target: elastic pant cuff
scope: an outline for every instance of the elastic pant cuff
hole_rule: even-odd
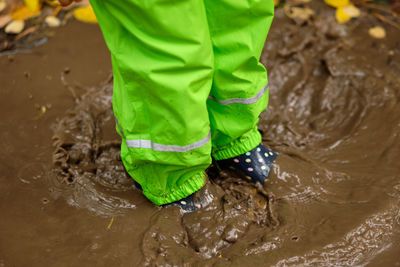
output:
[[[251,150],[261,143],[262,137],[256,126],[254,128],[246,133],[240,137],[225,145],[218,147],[213,148],[212,156],[216,160],[221,160],[235,157],[245,153]]]
[[[150,201],[159,206],[165,204],[171,203],[177,201],[186,197],[194,193],[202,188],[205,184],[207,176],[204,171],[203,171],[186,180],[183,184],[174,188],[174,189],[169,192],[162,195],[153,195],[150,191],[143,189],[143,193]]]

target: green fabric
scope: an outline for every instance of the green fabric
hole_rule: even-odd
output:
[[[267,73],[259,59],[273,16],[273,0],[90,0],[111,53],[114,77],[113,109],[118,122],[117,130],[122,138],[121,154],[124,165],[130,175],[142,186],[144,195],[157,205],[169,203],[187,196],[200,189],[205,183],[205,169],[211,164],[211,155],[217,160],[236,156],[252,149],[261,142],[261,135],[257,130],[258,116],[268,106]]]

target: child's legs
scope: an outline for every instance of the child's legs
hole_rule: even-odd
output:
[[[153,202],[159,205],[172,202],[187,196],[201,188],[205,181],[204,171],[211,162],[210,126],[206,103],[211,87],[213,71],[213,55],[203,0],[181,0],[177,1],[161,0],[92,0],[92,4],[112,56],[114,79],[113,108],[118,122],[117,130],[123,138],[121,153],[124,164],[130,175],[142,186],[144,194]]]
[[[205,0],[207,16],[214,52],[214,73],[212,89],[207,103],[212,131],[213,157],[218,160],[229,158],[242,154],[256,147],[261,141],[261,136],[257,129],[259,114],[266,109],[268,102],[267,75],[265,68],[259,61],[263,46],[273,17],[274,9],[273,0]]]

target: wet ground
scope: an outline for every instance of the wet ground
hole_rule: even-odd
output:
[[[0,57],[0,108],[2,116],[0,123],[0,212],[0,266],[193,266],[314,266],[343,265],[400,266],[400,135],[400,32],[385,26],[389,36],[381,41],[368,36],[368,28],[379,23],[372,18],[362,18],[347,25],[337,25],[332,14],[316,5],[317,15],[313,23],[296,25],[278,11],[262,57],[269,70],[270,84],[270,107],[262,114],[260,126],[265,144],[280,152],[269,181],[262,190],[239,179],[232,173],[209,169],[210,180],[206,187],[202,201],[208,205],[203,210],[181,217],[177,208],[156,208],[140,194],[124,171],[119,156],[119,139],[114,130],[114,121],[111,111],[111,70],[109,57],[97,26],[71,23],[57,31],[47,44],[24,52]]]

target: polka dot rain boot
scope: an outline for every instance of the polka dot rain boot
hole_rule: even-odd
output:
[[[240,175],[247,179],[256,183],[259,182],[263,186],[268,177],[273,163],[278,155],[278,153],[271,150],[265,147],[261,144],[260,144],[250,151],[233,158],[222,160],[217,161],[217,165],[222,169],[226,169],[226,168],[237,171]]]
[[[162,205],[161,206],[161,207],[176,206],[180,208],[181,215],[182,214],[193,212],[201,208],[201,204],[195,202],[193,198],[194,193],[184,198],[174,202]],[[135,181],[134,182],[135,186],[138,190],[142,191],[142,188],[140,184]]]
[[[189,196],[177,201],[163,205],[161,207],[176,206],[180,208],[181,215],[182,214],[193,212],[201,208],[201,204],[197,203],[195,203],[193,196],[194,194],[190,195]]]

